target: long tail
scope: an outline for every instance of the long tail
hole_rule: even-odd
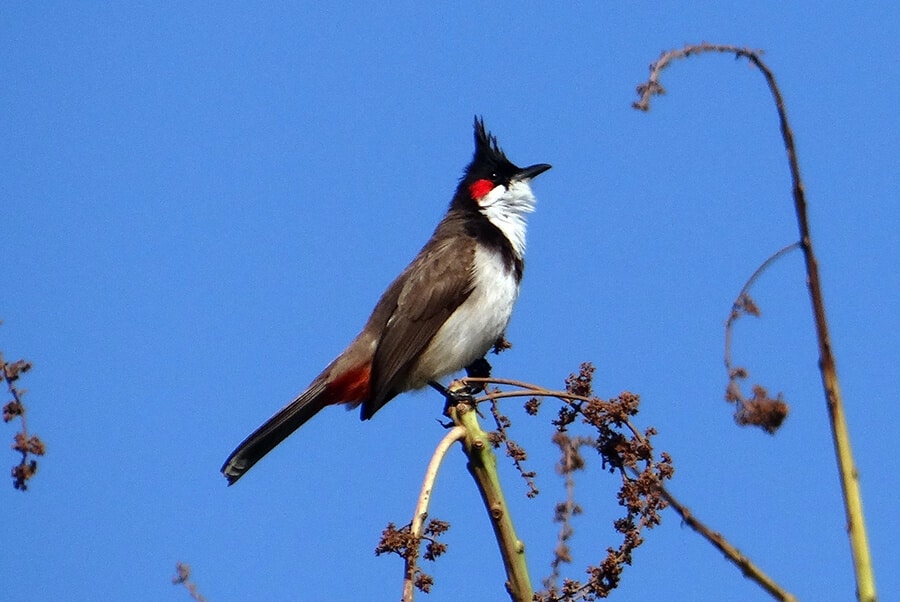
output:
[[[368,396],[370,367],[366,364],[355,369],[348,370],[336,378],[330,380],[324,376],[330,372],[331,366],[292,402],[280,410],[252,433],[234,450],[222,466],[221,471],[231,485],[241,478],[249,469],[280,443],[324,408],[329,405],[344,403],[356,405]]]
[[[229,485],[233,484],[270,451],[327,405],[321,398],[326,388],[324,383],[315,384],[305,391],[292,402],[280,410],[252,433],[231,453],[221,469],[227,480]]]

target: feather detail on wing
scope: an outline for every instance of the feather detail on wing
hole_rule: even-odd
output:
[[[372,396],[362,407],[362,419],[368,419],[388,401],[398,394],[414,386],[424,386],[425,383],[407,383],[411,368],[450,315],[469,297],[473,289],[473,277],[471,269],[474,259],[475,241],[467,236],[445,238],[427,246],[398,280],[406,279],[397,298],[395,310],[387,322],[376,350],[372,367]]]

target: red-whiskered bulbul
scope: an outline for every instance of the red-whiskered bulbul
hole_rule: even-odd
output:
[[[526,215],[534,210],[536,201],[529,184],[532,179],[552,167],[546,163],[520,168],[508,160],[494,137],[485,130],[483,120],[475,118],[475,153],[459,184],[448,211],[416,258],[386,289],[360,334],[301,394],[252,433],[232,452],[221,469],[231,485],[272,449],[327,405],[344,404],[352,408],[361,405],[361,419],[367,420],[396,395],[431,384],[442,389],[435,381],[479,362],[503,336],[517,298],[524,265]]]

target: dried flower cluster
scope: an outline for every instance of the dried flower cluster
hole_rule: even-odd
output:
[[[638,412],[639,396],[627,392],[606,401],[592,396],[594,366],[585,362],[578,372],[567,379],[565,401],[553,423],[557,430],[553,440],[561,452],[557,470],[565,480],[567,498],[557,505],[554,520],[560,524],[558,540],[551,565],[552,573],[544,582],[545,590],[536,594],[534,599],[543,602],[555,602],[565,600],[593,600],[606,597],[618,586],[625,565],[631,564],[633,551],[643,542],[642,530],[658,525],[661,520],[660,511],[668,505],[662,493],[662,483],[673,476],[674,470],[670,457],[664,452],[656,461],[650,441],[656,430],[648,427],[643,434],[634,428],[628,420]],[[567,578],[558,586],[561,566],[572,562],[569,543],[575,532],[570,520],[584,511],[575,500],[575,472],[583,470],[587,464],[581,450],[592,448],[601,456],[603,468],[620,477],[621,483],[617,498],[626,514],[614,521],[614,529],[623,536],[619,547],[607,547],[605,557],[597,564],[586,567],[588,578],[585,582]],[[591,427],[592,435],[571,436],[569,430],[578,424]],[[526,403],[526,411],[535,413],[540,406],[533,399]]]
[[[27,430],[26,409],[22,401],[24,391],[17,388],[16,383],[20,376],[31,369],[31,363],[21,360],[6,362],[0,352],[0,382],[5,382],[12,399],[4,405],[2,411],[3,421],[7,423],[17,419],[20,421],[20,430],[15,434],[12,449],[20,453],[21,457],[19,463],[13,466],[11,472],[14,487],[19,490],[26,491],[28,486],[28,482],[36,473],[38,464],[34,456],[41,456],[45,454],[46,448],[41,439],[35,435],[29,435]]]
[[[376,555],[391,553],[399,555],[404,559],[414,572],[412,576],[416,588],[422,592],[429,593],[434,582],[432,577],[420,569],[417,563],[421,542],[425,540],[426,546],[423,556],[426,560],[433,561],[447,551],[447,544],[440,542],[438,538],[450,528],[449,523],[437,519],[433,519],[425,526],[422,537],[417,537],[412,533],[410,524],[398,529],[393,522],[389,523],[382,533],[381,539],[375,550]]]
[[[735,417],[735,421],[740,425],[749,425],[758,426],[770,434],[774,434],[781,425],[789,413],[789,406],[784,402],[780,393],[775,399],[770,398],[765,388],[758,384],[753,386],[753,395],[750,399],[731,397],[733,389],[729,386],[726,395],[726,400],[739,402]]]
[[[191,581],[191,567],[185,563],[177,562],[176,565],[176,573],[171,582],[175,585],[183,585],[193,600],[197,602],[206,602],[206,598],[200,593],[196,583]]]
[[[571,522],[574,517],[583,513],[583,509],[575,500],[575,483],[574,472],[585,468],[585,462],[580,452],[581,446],[590,444],[590,438],[582,437],[572,438],[567,431],[558,431],[553,435],[552,442],[558,446],[560,453],[560,459],[555,470],[564,478],[566,495],[566,500],[556,504],[553,521],[560,525],[557,544],[553,552],[553,559],[551,563],[551,574],[543,580],[544,587],[549,591],[553,589],[559,581],[563,564],[567,564],[572,562],[571,550],[569,546],[569,540],[574,536],[575,532]]]
[[[674,470],[669,456],[663,452],[656,460],[650,439],[656,433],[652,427],[640,433],[629,420],[638,413],[639,396],[627,392],[606,401],[592,396],[594,366],[585,362],[578,372],[566,378],[566,391],[552,391],[522,382],[486,377],[470,377],[458,382],[462,386],[494,384],[518,390],[484,389],[484,396],[467,403],[490,401],[492,414],[497,428],[487,436],[493,448],[503,447],[528,486],[527,497],[534,497],[539,493],[535,481],[536,473],[525,469],[526,450],[509,437],[510,419],[501,413],[497,400],[507,397],[526,397],[525,410],[531,417],[539,414],[542,399],[551,397],[563,402],[551,424],[554,428],[553,442],[561,452],[556,469],[565,481],[566,499],[556,504],[554,519],[560,528],[551,566],[552,573],[544,582],[545,591],[532,594],[537,602],[555,602],[563,600],[594,600],[608,595],[618,585],[624,566],[631,563],[633,550],[643,542],[642,530],[659,524],[661,510],[667,506],[663,482],[671,477]],[[562,566],[572,562],[570,542],[576,533],[571,520],[584,511],[575,498],[576,474],[588,465],[582,452],[590,448],[600,455],[602,469],[620,477],[617,499],[626,513],[614,521],[613,525],[623,538],[617,547],[606,547],[606,556],[597,564],[586,567],[588,579],[583,582],[567,578],[559,585]],[[419,591],[429,591],[434,582],[416,566],[421,541],[429,541],[424,557],[432,561],[447,549],[435,539],[447,529],[447,523],[432,521],[421,538],[416,537],[409,526],[398,529],[392,522],[383,532],[375,554],[396,553],[407,561],[406,583],[414,582]],[[588,434],[574,435],[570,432],[576,428],[588,428]],[[528,600],[533,592],[528,585]]]
[[[742,426],[749,425],[758,426],[768,433],[774,434],[785,420],[789,412],[789,407],[780,394],[774,399],[770,398],[766,389],[759,384],[753,385],[753,397],[747,398],[742,391],[740,383],[750,375],[744,367],[732,366],[731,353],[731,341],[734,323],[742,316],[761,317],[761,310],[749,294],[748,289],[760,274],[774,261],[787,252],[794,249],[796,245],[789,245],[768,259],[751,277],[733,304],[726,326],[725,364],[728,371],[728,381],[725,394],[726,401],[736,404],[735,421]]]

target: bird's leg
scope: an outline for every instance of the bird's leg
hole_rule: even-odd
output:
[[[429,381],[429,385],[441,394],[446,400],[444,414],[449,416],[449,409],[461,403],[466,403],[474,406],[474,395],[484,391],[485,385],[481,383],[466,384],[465,386],[453,386],[459,382],[457,381],[452,382],[449,388],[436,381]],[[465,368],[468,377],[481,378],[486,378],[490,377],[491,371],[491,367],[488,361],[483,356]]]
[[[468,377],[479,378],[490,378],[492,367],[485,357],[476,360],[471,364],[465,368]],[[482,392],[486,388],[484,383],[472,383],[467,385],[468,392],[472,395]]]
[[[444,411],[444,416],[450,416],[449,410],[454,407],[462,403],[473,405],[474,398],[469,386],[453,388],[454,384],[459,382],[451,383],[451,387],[446,387],[440,383],[435,381],[429,381],[429,385],[440,393],[446,400]]]

